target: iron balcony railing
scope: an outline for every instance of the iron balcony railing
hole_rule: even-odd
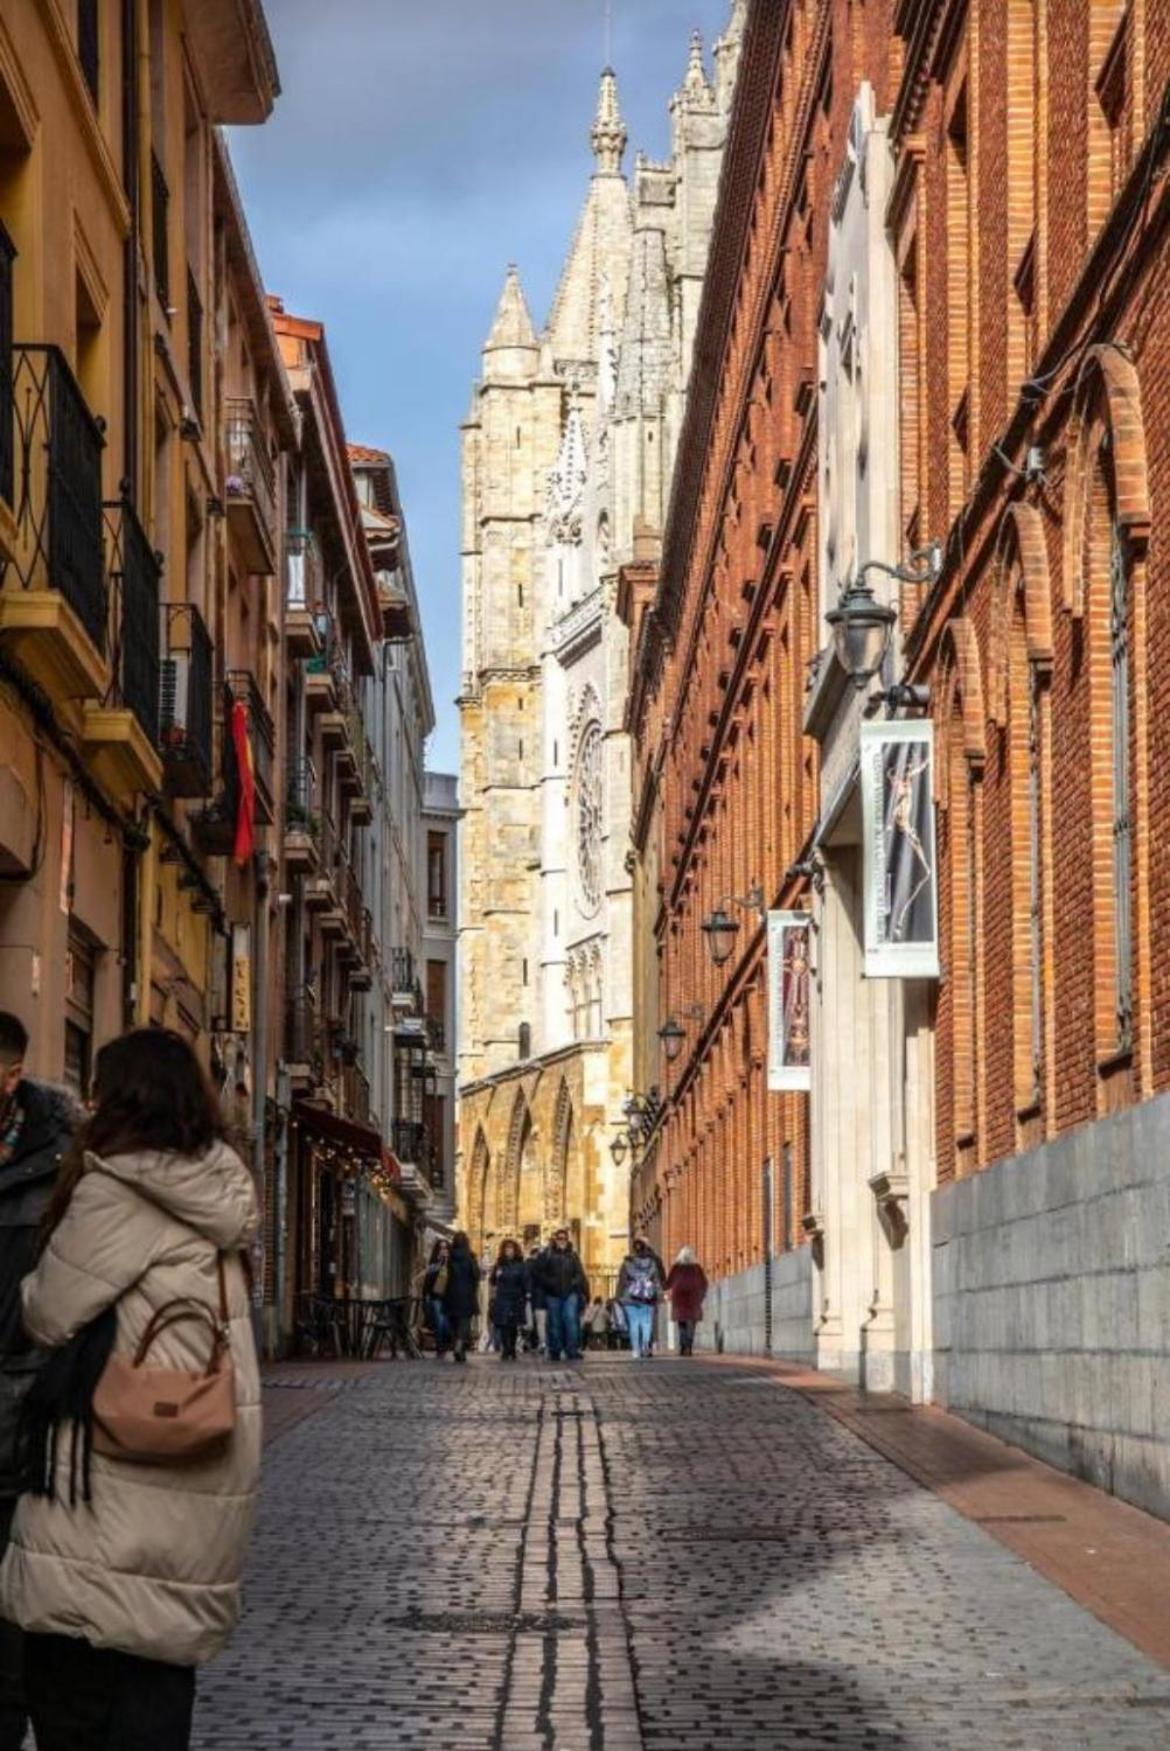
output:
[[[317,775],[313,761],[306,756],[293,760],[289,765],[286,790],[286,824],[291,829],[306,831],[312,830],[317,819]]]
[[[161,668],[160,748],[163,755],[167,787],[172,795],[187,797],[208,797],[213,789],[213,701],[212,642],[202,615],[193,604],[170,604],[165,607],[165,651]]]
[[[23,344],[13,347],[10,386],[14,415],[13,491],[11,500],[17,529],[15,573],[24,589],[58,591],[73,609],[99,652],[106,652],[107,597],[103,543],[102,468],[103,426],[91,413],[62,352],[54,346]]]
[[[354,870],[348,859],[343,858],[341,862],[341,897],[351,935],[355,944],[360,946],[363,939],[363,916],[362,891]]]
[[[425,1027],[428,1041],[432,1050],[436,1052],[443,1052],[445,1048],[445,1022],[443,1018],[427,1015],[425,1019]]]
[[[396,993],[413,993],[416,985],[413,956],[408,948],[391,948],[388,962],[391,989]]]
[[[401,1163],[425,1166],[427,1154],[427,1128],[421,1120],[395,1118],[390,1121],[390,1141],[393,1152]]]
[[[311,531],[293,529],[286,533],[287,572],[286,587],[286,604],[289,609],[315,611],[320,610],[323,599],[323,576],[319,548]]]
[[[9,507],[13,507],[15,486],[15,422],[13,390],[13,286],[16,249],[4,225],[0,221],[0,497]]]
[[[314,1068],[319,1078],[322,1073],[324,1061],[322,1029],[315,1000],[306,992],[290,998],[286,1004],[284,1054],[287,1062],[308,1065]]]
[[[228,473],[226,488],[228,499],[250,499],[271,547],[275,523],[275,474],[263,433],[257,408],[251,400],[244,398],[229,398],[226,403],[227,421],[227,459]]]
[[[252,755],[258,817],[269,822],[273,819],[273,769],[275,749],[275,729],[252,672],[245,670],[230,670],[226,678],[232,701],[242,703],[246,709],[249,744]]]
[[[151,152],[152,238],[155,284],[159,298],[165,311],[170,309],[169,216],[169,189],[162,167],[156,154]]]
[[[346,1064],[342,1072],[342,1093],[346,1116],[360,1123],[368,1122],[370,1114],[370,1086],[368,1078],[359,1064]]]
[[[163,565],[152,549],[131,503],[125,499],[104,505],[108,555],[108,580],[112,651],[113,686],[117,702],[132,711],[155,747],[160,739],[160,587]]]

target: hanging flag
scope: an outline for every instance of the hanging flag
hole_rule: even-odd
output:
[[[235,818],[234,860],[237,866],[243,866],[253,854],[255,841],[255,790],[253,761],[248,729],[248,716],[246,707],[240,700],[233,700],[231,707],[230,728],[238,782]]]
[[[810,1090],[811,1084],[810,1014],[811,930],[810,916],[804,911],[769,911],[768,916],[768,997],[769,1021],[768,1086],[772,1090]]]
[[[933,783],[933,725],[920,719],[864,722],[860,734],[861,788],[864,855],[864,970],[867,977],[933,978],[939,977],[937,880]]]

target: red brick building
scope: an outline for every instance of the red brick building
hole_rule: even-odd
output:
[[[886,1269],[893,1355],[901,1296],[918,1296],[919,1391],[1160,1511],[1170,1504],[1165,1238],[1170,1207],[1170,958],[1165,943],[1170,766],[1161,747],[1170,615],[1158,505],[1170,490],[1166,236],[1170,134],[1170,6],[1164,1],[903,0],[892,6],[778,1],[751,8],[684,433],[656,584],[629,578],[639,907],[656,949],[639,967],[644,1039],[672,1018],[686,1037],[662,1076],[665,1103],[635,1176],[635,1211],[668,1251],[689,1240],[721,1284],[714,1312],[726,1344],[816,1354],[846,1234],[824,1221],[815,1129],[839,1121],[821,1071],[834,1065],[838,1103],[852,1071],[852,1008],[872,1001],[873,979],[838,980],[824,934],[837,859],[861,862],[828,806],[826,724],[851,698],[825,616],[865,560],[892,567],[937,540],[938,576],[900,585],[888,660],[859,702],[869,716],[927,717],[933,728],[940,978],[900,981],[890,1034],[930,1066],[924,1198],[910,1220],[897,1139],[885,1167],[855,1169],[876,1249],[860,1325],[841,1344],[857,1363],[881,1321]],[[865,431],[844,459],[823,420],[858,290],[832,281],[830,235],[858,179],[857,108],[864,85],[892,178],[867,245],[890,274],[895,374],[888,419]],[[766,907],[808,907],[817,934],[813,1096],[766,1093],[765,933],[755,897]],[[893,545],[881,552],[848,527],[824,527],[835,476],[892,466]],[[702,928],[722,900],[740,925],[726,963],[714,966]],[[893,682],[928,688],[917,704],[885,698]],[[867,1229],[848,1269],[869,1272]]]

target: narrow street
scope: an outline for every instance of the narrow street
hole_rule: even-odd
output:
[[[911,1751],[1067,1751],[1071,1746],[1150,1751],[1170,1741],[1170,1676],[969,1519],[917,1484],[808,1398],[750,1365],[589,1358],[579,1370],[475,1358],[466,1370],[426,1365],[277,1370],[270,1378],[265,1490],[240,1634],[203,1678],[195,1741],[203,1750],[479,1747],[501,1751],[673,1751],[685,1747],[896,1747]]]

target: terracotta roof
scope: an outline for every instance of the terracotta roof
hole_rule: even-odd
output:
[[[347,447],[351,463],[385,463],[391,460],[389,453],[383,450],[359,444],[349,443]]]

